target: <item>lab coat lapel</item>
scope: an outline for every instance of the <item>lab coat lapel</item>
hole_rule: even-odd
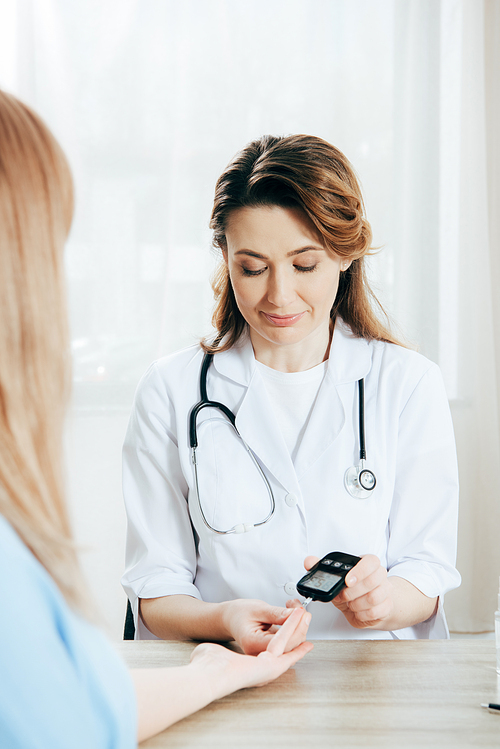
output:
[[[281,484],[287,492],[297,492],[297,482],[296,473],[285,441],[274,414],[274,410],[264,383],[259,372],[255,370],[247,391],[236,416],[236,425],[241,435],[263,464]]]
[[[289,493],[297,491],[300,478],[332,444],[341,432],[345,421],[344,407],[338,391],[338,385],[357,381],[366,376],[371,367],[371,351],[367,341],[353,336],[348,326],[338,319],[333,335],[327,372],[319,392],[300,446],[293,464],[285,442],[274,415],[273,408],[263,381],[255,365],[255,360],[249,336],[244,336],[235,347],[214,357],[214,364],[219,373],[232,380],[246,386],[246,391],[236,414],[236,425],[242,436],[263,464]]]
[[[345,423],[345,416],[344,407],[330,373],[327,371],[319,391],[295,458],[295,470],[299,480],[316,461],[331,445],[339,435]]]
[[[298,487],[295,471],[288,449],[275,417],[272,405],[263,381],[255,365],[253,350],[249,337],[245,336],[235,347],[214,357],[214,365],[220,374],[247,387],[236,414],[236,427],[245,441],[268,471],[278,480],[287,492],[296,492]]]
[[[295,470],[299,480],[338,437],[345,423],[345,410],[337,386],[351,382],[355,383],[369,372],[371,365],[371,353],[366,340],[352,336],[350,329],[339,320],[336,324],[331,346],[328,368],[314,404],[302,441],[298,448],[295,463]]]

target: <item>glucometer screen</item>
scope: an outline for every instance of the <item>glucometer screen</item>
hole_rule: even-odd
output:
[[[339,576],[325,571],[317,570],[312,577],[307,580],[306,584],[307,588],[324,592],[327,592],[333,588],[342,578]]]

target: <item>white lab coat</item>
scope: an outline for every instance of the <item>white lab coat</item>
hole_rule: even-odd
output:
[[[218,535],[205,528],[196,498],[188,428],[189,413],[199,398],[199,378],[203,352],[197,345],[153,363],[139,384],[125,442],[123,486],[128,518],[127,560],[123,584],[132,605],[138,639],[155,639],[137,616],[138,599],[184,594],[212,602],[241,598],[256,598],[281,606],[296,595],[294,585],[304,573],[303,560],[310,553],[320,557],[331,551],[377,555],[390,574],[406,579],[429,597],[440,596],[439,612],[425,623],[393,632],[353,629],[332,604],[312,603],[309,608],[313,616],[309,631],[310,638],[442,638],[448,636],[442,605],[443,594],[461,583],[455,567],[458,502],[458,480],[453,430],[446,395],[438,367],[423,356],[395,345],[355,338],[345,324],[336,322],[328,366],[294,463],[278,426],[248,338],[226,352],[215,355],[207,375],[208,398],[225,403],[236,415],[237,428],[258,459],[273,489],[277,510],[269,522],[244,534]],[[231,427],[220,413],[206,408],[198,416],[200,497],[207,518],[215,528],[228,529],[239,523],[257,523],[269,514],[270,500],[264,483]],[[344,473],[359,457],[357,380],[364,377],[367,466],[376,474],[377,484],[369,499],[353,499],[344,488]]]

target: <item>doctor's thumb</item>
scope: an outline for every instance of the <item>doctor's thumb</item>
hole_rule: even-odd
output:
[[[320,561],[320,558],[316,556],[312,555],[308,555],[304,560],[304,568],[308,571],[316,564]]]
[[[288,618],[291,614],[294,609],[293,608],[279,607],[270,607],[268,621],[273,624],[280,625],[284,623]]]

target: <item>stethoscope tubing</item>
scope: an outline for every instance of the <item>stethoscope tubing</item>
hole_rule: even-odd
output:
[[[237,429],[235,414],[221,402],[209,400],[207,392],[207,374],[214,355],[205,352],[200,373],[200,401],[192,407],[189,417],[189,440],[192,453],[192,461],[194,469],[195,487],[198,506],[205,526],[214,533],[221,535],[244,532],[263,525],[273,517],[276,507],[275,498],[269,481],[252,450],[246,443]],[[217,410],[224,414],[245,448],[265,483],[270,499],[270,509],[268,515],[262,520],[253,524],[241,523],[228,530],[217,529],[210,524],[204,512],[200,497],[197,458],[196,451],[198,446],[197,427],[197,417],[204,408],[209,408]],[[358,384],[359,457],[360,462],[358,466],[347,469],[344,480],[345,487],[349,494],[355,498],[363,498],[370,495],[376,484],[376,478],[372,471],[364,467],[366,456],[365,433],[364,396],[364,379],[359,379]],[[362,474],[367,474],[373,484],[369,487],[360,486],[359,481]]]
[[[207,373],[213,358],[213,354],[206,353],[203,360],[200,375],[200,393],[201,399],[192,409],[190,413],[189,422],[190,448],[194,449],[198,446],[196,422],[199,412],[204,408],[213,408],[222,412],[230,422],[237,432],[235,415],[228,407],[221,403],[216,401],[212,401],[208,399],[207,390]]]
[[[364,405],[364,379],[360,379],[358,382],[358,400],[359,408],[358,406],[359,430],[359,454],[360,460],[366,460],[365,437],[365,428]]]
[[[192,450],[192,460],[194,468],[195,486],[198,506],[204,523],[208,529],[217,534],[222,535],[245,532],[263,525],[269,521],[275,513],[276,505],[273,491],[269,481],[253,452],[242,437],[236,426],[236,418],[233,412],[225,405],[217,401],[209,400],[207,392],[207,373],[213,358],[213,354],[205,353],[200,373],[200,392],[201,400],[191,409],[189,421],[190,446]],[[265,483],[270,499],[270,509],[268,515],[260,521],[252,524],[246,523],[238,524],[232,528],[225,530],[217,529],[209,523],[204,512],[200,497],[196,450],[198,445],[196,422],[197,416],[204,408],[211,408],[222,412],[226,417],[245,448],[248,454]]]

